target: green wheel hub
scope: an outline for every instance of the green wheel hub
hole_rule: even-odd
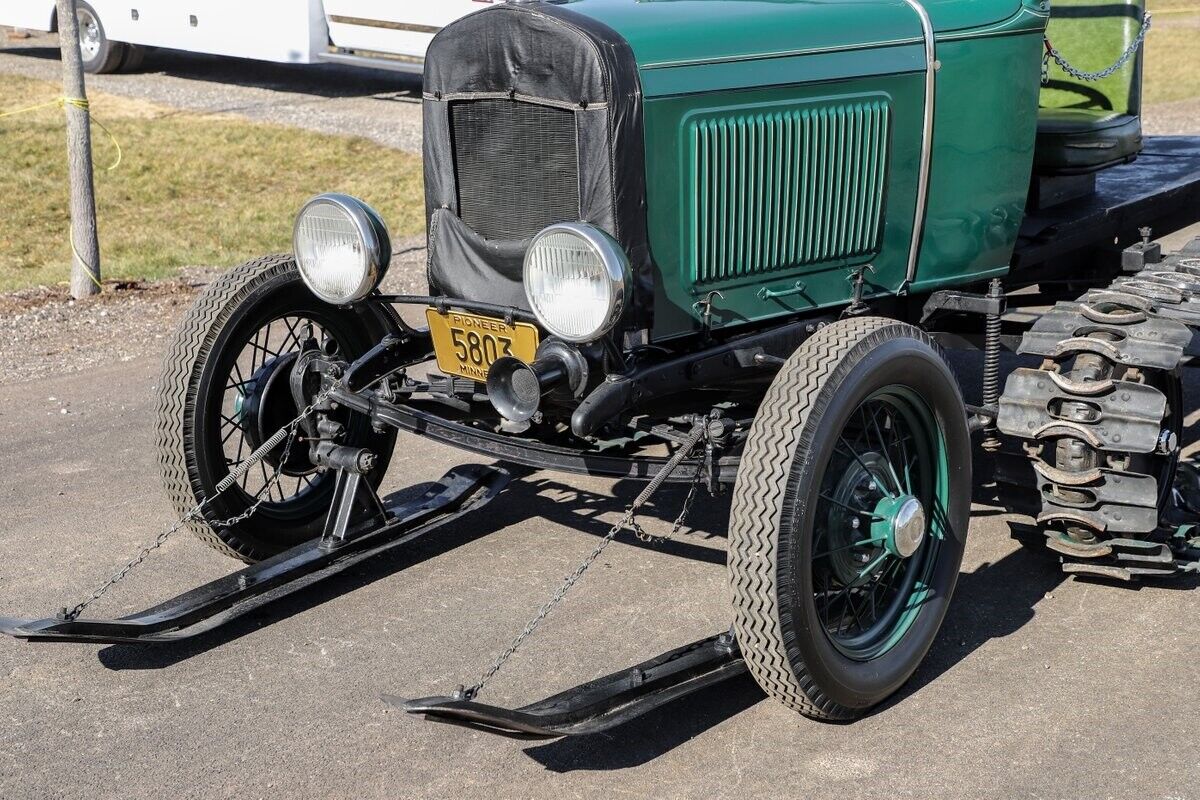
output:
[[[945,538],[944,513],[948,500],[949,472],[945,443],[932,411],[921,397],[904,386],[888,386],[872,394],[852,412],[838,438],[838,443],[821,480],[811,559],[813,600],[829,641],[845,656],[862,661],[878,658],[902,640],[930,595],[930,580],[939,547]]]
[[[879,501],[874,512],[879,519],[872,523],[872,538],[882,542],[887,551],[897,558],[906,559],[913,555],[919,548],[924,539],[927,520],[924,509],[919,499],[910,494],[900,494],[896,496],[886,496]]]

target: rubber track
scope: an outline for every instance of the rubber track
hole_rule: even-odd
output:
[[[195,301],[175,332],[160,377],[156,408],[156,451],[165,491],[175,511],[182,517],[205,497],[203,485],[188,464],[193,461],[193,422],[189,410],[194,408],[200,376],[215,343],[230,315],[256,288],[271,278],[296,269],[291,254],[278,254],[261,257],[242,264],[213,281]],[[205,543],[224,554],[251,563],[270,554],[257,551],[251,544],[240,541],[233,530],[216,531],[205,524],[193,521],[187,527]]]
[[[735,613],[734,625],[739,645],[752,674],[765,692],[808,717],[841,721],[858,715],[825,695],[808,672],[780,622],[780,600],[777,582],[779,528],[789,476],[800,440],[811,419],[819,419],[833,395],[822,397],[820,392],[849,353],[869,337],[883,341],[896,334],[883,332],[896,327],[900,334],[931,342],[919,329],[893,320],[871,317],[837,321],[814,334],[785,362],[769,389],[753,423],[737,477],[731,511],[728,565]]]

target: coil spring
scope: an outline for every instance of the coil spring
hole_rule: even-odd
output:
[[[985,407],[995,406],[999,399],[1000,341],[1002,322],[1002,317],[998,314],[989,314],[986,319],[986,332],[982,384],[982,402]],[[989,294],[994,297],[1000,296],[1001,288],[999,279],[992,279]]]

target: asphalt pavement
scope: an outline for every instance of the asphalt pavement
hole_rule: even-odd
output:
[[[767,698],[745,677],[671,704],[607,734],[547,743],[519,742],[409,718],[380,697],[440,695],[474,679],[588,551],[640,486],[538,473],[483,510],[440,531],[411,548],[193,643],[161,648],[0,642],[0,798],[379,798],[642,797],[665,798],[1188,798],[1200,795],[1194,691],[1200,683],[1193,583],[1129,589],[1063,579],[1050,557],[1018,547],[997,510],[978,506],[957,594],[944,629],[923,666],[899,695],[862,721],[840,726],[808,721]],[[172,521],[158,484],[152,444],[152,405],[159,358],[152,353],[109,366],[0,387],[0,551],[0,613],[45,616],[80,599]],[[527,702],[725,628],[729,621],[724,554],[728,499],[701,502],[695,525],[671,545],[651,546],[621,536],[482,697],[500,704]],[[237,567],[180,533],[93,608],[99,616],[128,613]],[[436,478],[453,465],[478,459],[405,436],[384,486],[389,491]],[[655,502],[649,528],[666,530],[683,497],[674,489]]]
[[[765,697],[747,676],[707,690],[606,734],[546,743],[519,742],[409,718],[380,697],[443,694],[475,679],[617,518],[641,485],[543,474],[527,478],[490,506],[412,546],[195,642],[161,648],[0,642],[0,799],[133,798],[611,798],[1154,798],[1165,800],[1200,797],[1196,687],[1200,685],[1195,583],[1127,588],[1064,579],[1051,558],[1016,545],[999,510],[977,505],[957,594],[944,629],[920,670],[897,696],[861,721],[839,726],[808,721]],[[75,372],[0,382],[0,614],[46,615],[80,600],[173,520],[158,482],[153,446],[153,396],[164,340],[152,340],[109,364],[88,362]],[[730,619],[724,563],[727,497],[700,502],[693,528],[661,547],[621,536],[480,698],[497,704],[521,704],[726,628]],[[237,568],[186,534],[178,534],[93,607],[98,616],[128,613]],[[384,485],[388,492],[435,479],[451,466],[477,459],[406,435]],[[655,502],[647,528],[666,531],[684,496],[672,489]],[[327,103],[284,100],[308,119]],[[3,68],[48,57],[3,55]],[[183,77],[160,65],[167,78],[199,85],[203,76]]]

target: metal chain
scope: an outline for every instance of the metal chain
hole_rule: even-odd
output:
[[[636,522],[636,513],[657,491],[678,467],[709,434],[709,418],[697,420],[687,438],[628,508],[620,520],[615,524],[581,563],[562,583],[506,649],[502,651],[474,685],[469,688],[459,687],[455,696],[460,699],[473,700],[491,678],[495,676],[539,626],[544,619],[556,608],[622,529],[632,530],[642,541],[653,541],[655,537],[649,537]],[[684,509],[675,523],[671,535],[678,531],[694,496],[698,480],[694,480],[684,505]]]
[[[70,609],[63,608],[58,617],[66,621],[75,621],[85,609],[98,600],[142,563],[153,552],[161,547],[175,533],[189,523],[203,521],[212,528],[227,528],[249,519],[270,498],[272,489],[277,486],[282,477],[283,465],[287,463],[300,424],[324,402],[338,385],[334,384],[321,392],[298,416],[278,431],[231,471],[229,475],[218,484],[213,493],[184,514],[180,519],[158,535],[152,543],[142,548],[139,553],[85,599]],[[286,439],[286,445],[277,466],[253,504],[239,515],[223,520],[205,520],[202,513],[213,501],[236,483],[255,465]]]
[[[1098,81],[1108,77],[1125,66],[1133,57],[1141,46],[1151,26],[1152,16],[1148,11],[1144,16],[1140,30],[1133,41],[1116,61],[1111,66],[1099,71],[1091,72],[1080,70],[1069,63],[1051,44],[1049,38],[1045,38],[1045,53],[1043,57],[1042,78],[1042,83],[1046,85],[1049,81],[1049,61],[1053,60],[1066,74],[1078,80],[1089,82]]]
[[[665,535],[655,535],[647,533],[635,520],[631,523],[631,528],[639,540],[652,544],[660,544],[671,539],[681,530],[687,518],[703,477],[702,470],[698,469],[692,481],[679,513],[672,525],[670,532]]]

